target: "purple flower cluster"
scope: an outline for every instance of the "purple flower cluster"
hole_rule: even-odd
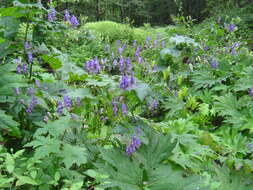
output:
[[[76,28],[79,24],[79,23],[76,17],[73,15],[70,20],[70,23],[73,28]]]
[[[253,100],[253,87],[251,87],[249,91],[249,95]]]
[[[47,14],[48,20],[49,22],[53,22],[56,18],[56,12],[55,8],[52,7],[49,11],[48,9],[48,16]]]
[[[234,24],[230,24],[224,23],[224,28],[229,32],[234,32],[236,26]]]
[[[28,55],[27,59],[28,57],[28,63],[31,64],[33,60],[33,54],[30,52],[29,51],[27,57]]]
[[[60,116],[63,112],[63,108],[64,108],[62,103],[63,102],[59,101],[57,103],[57,109],[56,111]]]
[[[148,104],[149,108],[149,110],[152,112],[150,113],[155,113],[153,112],[157,109],[158,105],[158,101],[155,99],[154,99],[151,104]]]
[[[64,11],[64,21],[68,21],[69,23],[70,19],[70,15],[67,9],[65,10]]]
[[[37,98],[33,96],[31,101],[28,107],[27,107],[26,111],[28,114],[32,113],[33,108],[38,104],[38,102]]]
[[[81,101],[80,97],[77,97],[76,99],[76,103],[77,107],[80,107],[81,105]]]
[[[211,66],[213,69],[217,69],[219,64],[217,60],[213,59],[211,62]]]
[[[72,104],[70,99],[67,95],[63,97],[64,102],[65,106],[65,107],[70,109],[72,105]]]
[[[96,58],[94,58],[94,59],[86,61],[85,68],[87,72],[95,74],[99,73],[99,72],[101,69],[101,67],[98,59]]]
[[[126,116],[127,112],[127,108],[125,103],[123,102],[121,105],[122,116]]]
[[[116,100],[114,97],[112,100],[112,106],[113,116],[116,116],[117,114],[118,109],[117,106]]]
[[[141,129],[138,127],[137,127],[133,136],[132,137],[131,141],[126,148],[126,152],[128,156],[130,156],[140,147],[141,143],[141,141],[139,137],[141,132]]]
[[[120,88],[124,90],[125,90],[131,86],[131,84],[127,75],[123,75],[120,82]]]

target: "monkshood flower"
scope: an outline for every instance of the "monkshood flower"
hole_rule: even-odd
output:
[[[125,103],[124,102],[121,104],[121,108],[122,116],[125,116],[127,113],[127,108]]]
[[[161,39],[161,35],[159,31],[157,34],[157,40],[160,40]]]
[[[235,26],[236,25],[232,24],[228,26],[228,30],[229,32],[233,32],[235,30]]]
[[[26,41],[24,44],[24,49],[27,50],[30,48],[29,42]]]
[[[31,101],[29,105],[26,110],[26,111],[28,114],[32,113],[32,111],[34,107],[35,106],[39,103],[38,102],[37,98],[33,96]]]
[[[116,43],[118,47],[121,45],[121,41],[119,40],[117,40]]]
[[[51,14],[53,18],[54,20],[56,16],[56,12],[55,8],[52,8],[51,10]]]
[[[165,48],[165,41],[162,41],[161,44],[162,48]]]
[[[118,52],[121,56],[124,50],[122,47],[118,47]]]
[[[153,45],[154,43],[154,48],[156,48],[158,43],[157,39],[156,41],[155,39],[154,41]]]
[[[73,113],[70,113],[71,119],[76,120],[77,120],[77,115]]]
[[[38,88],[40,88],[40,81],[36,79],[35,82],[35,86]]]
[[[19,63],[18,66],[16,68],[16,72],[17,74],[21,74],[22,73],[21,69],[21,65]]]
[[[130,82],[132,86],[135,82],[134,73],[134,72],[131,72],[131,75]]]
[[[123,75],[120,82],[120,88],[124,90],[126,90],[130,85],[129,84],[129,80],[127,75]]]
[[[22,69],[23,73],[26,73],[28,69],[28,65],[27,64],[23,64]]]
[[[100,64],[97,58],[94,59],[86,61],[86,63],[85,67],[88,72],[91,73],[97,74],[101,69]]]
[[[81,101],[80,97],[77,97],[76,99],[76,103],[77,107],[80,107],[81,105]]]
[[[60,116],[63,112],[63,105],[61,101],[58,101],[57,104],[57,109],[56,111]]]
[[[141,48],[142,47],[138,46],[135,51],[134,55],[135,57],[139,57],[140,55]]]
[[[31,64],[33,60],[33,54],[30,52],[29,51],[27,57],[28,55],[28,63]]]
[[[16,95],[18,96],[20,93],[20,88],[15,88],[14,90]]]
[[[70,20],[70,23],[73,28],[76,28],[79,24],[77,18],[73,15]]]
[[[27,90],[28,95],[31,96],[33,95],[33,88],[31,87],[30,86]]]
[[[249,94],[252,99],[253,99],[253,87],[251,87],[249,91]]]
[[[137,43],[137,41],[135,39],[133,42],[133,47],[135,47]]]
[[[155,98],[149,106],[149,110],[153,113],[157,108],[158,106],[158,102]]]
[[[236,51],[234,47],[233,49],[232,47],[230,55],[233,56],[237,55],[236,54]]]
[[[112,100],[112,106],[113,116],[116,116],[117,114],[118,109],[117,106],[116,100],[114,97]]]
[[[139,136],[141,132],[141,129],[138,127],[135,131],[134,135],[132,137],[131,141],[126,148],[126,152],[128,156],[130,156],[139,148],[141,144],[141,140],[140,140]]]
[[[117,59],[114,59],[113,64],[115,66],[117,66],[118,62],[117,63]]]
[[[137,59],[137,61],[140,65],[142,62],[142,57],[139,56]]]
[[[122,73],[124,71],[125,67],[124,63],[124,59],[121,55],[119,63],[119,71]]]
[[[213,59],[211,62],[211,66],[213,69],[217,69],[219,64],[217,60]]]
[[[209,47],[208,46],[204,46],[203,50],[204,48],[204,51],[208,51],[209,49]]]
[[[63,98],[65,106],[68,108],[71,108],[72,104],[70,99],[66,94]]]
[[[49,22],[52,22],[54,19],[51,12],[49,10],[47,17]]]
[[[64,12],[64,21],[70,21],[70,15],[67,9],[65,9]]]
[[[129,56],[126,60],[126,65],[127,71],[129,71],[130,72],[132,68],[131,60]]]

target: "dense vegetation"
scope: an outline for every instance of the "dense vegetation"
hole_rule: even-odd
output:
[[[188,1],[184,0],[171,1],[165,6],[162,0],[158,1],[123,0],[69,1],[8,1],[0,2],[0,176],[0,189],[29,190],[149,190],[253,190],[253,184],[253,54],[251,50],[253,18],[253,2],[249,0],[241,1]],[[164,25],[152,27],[148,22],[154,25]],[[196,26],[194,19],[200,22]],[[145,24],[137,28],[132,26]],[[90,14],[83,14],[84,9]],[[92,22],[87,22],[86,15]]]

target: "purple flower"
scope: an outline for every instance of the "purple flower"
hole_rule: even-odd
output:
[[[31,101],[29,105],[26,110],[26,111],[28,114],[32,113],[32,111],[34,107],[35,106],[39,103],[38,102],[37,98],[33,96]]]
[[[70,114],[71,118],[71,119],[76,120],[77,119],[77,115],[72,113]]]
[[[33,95],[33,88],[31,87],[30,86],[27,90],[28,95],[31,96]]]
[[[18,66],[16,68],[16,72],[17,74],[21,74],[21,65],[19,63]]]
[[[54,20],[54,19],[51,12],[49,10],[47,17],[48,17],[48,21],[51,22]]]
[[[26,49],[27,51],[30,47],[29,42],[26,41],[24,44],[25,51]]]
[[[79,24],[77,18],[73,15],[70,20],[70,23],[73,28],[76,28]]]
[[[99,62],[97,58],[94,59],[86,61],[86,65],[85,66],[86,70],[90,73],[97,74],[101,69]]]
[[[125,116],[127,113],[126,103],[125,105],[124,101],[121,105],[121,108],[122,116]]]
[[[120,86],[121,89],[125,90],[129,87],[129,83],[128,76],[127,75],[123,75],[121,79]]]
[[[128,70],[130,72],[132,68],[131,60],[129,56],[126,60],[127,71]]]
[[[117,59],[114,59],[113,64],[115,66],[117,66]]]
[[[23,73],[26,73],[28,68],[28,65],[27,64],[23,64],[22,69]]]
[[[135,129],[136,131],[134,135],[132,137],[131,141],[126,148],[126,152],[128,156],[130,156],[139,148],[141,144],[141,140],[140,140],[139,136],[141,132],[140,128],[138,127],[139,128]]]
[[[154,48],[158,47],[157,46],[158,41],[156,40],[154,40]]]
[[[67,108],[71,108],[72,104],[71,105],[71,101],[67,95],[63,97],[64,103]]]
[[[80,107],[81,105],[81,101],[80,97],[77,97],[76,99],[76,103],[77,107]]]
[[[137,61],[140,65],[142,62],[142,57],[139,56],[137,59]]]
[[[162,48],[165,48],[165,41],[162,41],[161,44]]]
[[[57,109],[56,111],[60,116],[63,112],[63,105],[61,101],[58,101],[57,104]]]
[[[121,55],[119,63],[119,71],[122,72],[123,72],[125,68],[124,67],[124,59]]]
[[[139,57],[140,49],[140,47],[137,47],[135,53],[135,57]]]
[[[70,15],[67,9],[65,10],[64,11],[64,21],[70,21]]]
[[[108,44],[106,44],[104,48],[105,53],[106,52],[109,52],[110,48],[110,45]]]
[[[135,47],[137,43],[137,41],[135,39],[133,42],[133,47]]]
[[[28,63],[31,64],[33,60],[33,55],[30,51],[28,54]]]
[[[20,94],[20,88],[15,88],[14,91],[15,89],[15,94],[18,95]]]
[[[156,110],[158,105],[158,102],[155,98],[149,108],[152,113]]]
[[[253,87],[251,87],[249,91],[249,94],[252,99],[253,99]]]
[[[160,40],[161,39],[161,35],[159,31],[157,34],[157,40]]]
[[[234,47],[231,49],[231,54],[230,52],[231,56],[235,56],[236,55],[236,51]]]
[[[36,79],[35,82],[36,87],[39,88],[40,88],[40,81]]]
[[[119,40],[116,41],[117,46],[120,46],[121,45],[121,41]]]
[[[121,56],[124,50],[122,47],[118,47],[118,52]]]
[[[118,109],[117,106],[115,98],[113,98],[112,101],[112,107],[113,115],[116,116],[117,114]]]
[[[206,45],[203,49],[205,50],[203,51],[208,51],[209,49],[208,45],[207,47]]]
[[[56,16],[56,12],[55,8],[52,8],[51,10],[51,14],[53,18],[53,20],[54,20]]]
[[[131,76],[130,83],[133,85],[135,83],[134,72],[131,72]]]
[[[219,64],[217,60],[212,60],[211,62],[211,66],[213,69],[217,69]]]
[[[235,25],[233,24],[229,25],[228,28],[229,32],[233,32],[235,29]]]

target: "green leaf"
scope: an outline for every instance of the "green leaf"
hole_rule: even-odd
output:
[[[27,176],[21,176],[16,174],[17,179],[18,179],[16,183],[16,186],[20,186],[26,184],[34,185],[38,185],[36,181],[33,179]]]
[[[87,163],[87,157],[86,148],[77,146],[73,146],[69,144],[64,144],[63,149],[60,154],[63,158],[63,162],[68,170],[73,164],[76,164],[77,166],[81,166],[79,165]]]
[[[44,61],[49,64],[52,69],[57,69],[61,68],[62,64],[62,63],[59,59],[59,58],[47,55],[44,55],[40,57],[44,60],[42,61]]]
[[[12,117],[6,114],[5,113],[3,110],[0,110],[0,129],[3,129],[8,130],[9,134],[16,137],[20,137],[21,135],[21,133],[18,127],[19,125],[19,123],[18,123],[12,119]]]

